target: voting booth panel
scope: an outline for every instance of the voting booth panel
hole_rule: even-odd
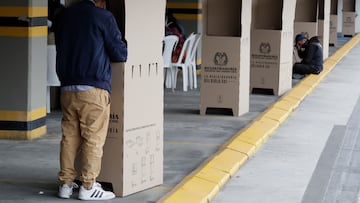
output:
[[[257,0],[253,2],[253,12],[251,36],[251,52],[250,84],[250,88],[253,92],[257,89],[262,89],[271,90],[274,95],[280,95],[292,88],[292,76],[293,30],[295,10],[295,0],[290,1],[274,0]]]
[[[203,3],[203,20],[202,55],[201,83],[200,96],[200,112],[203,116],[207,111],[215,108],[220,109],[231,109],[233,116],[239,116],[249,111],[249,68],[250,59],[249,55],[250,47],[250,33],[251,11],[250,9],[251,5],[251,0],[225,0],[221,1],[213,0],[205,0]]]
[[[128,59],[126,63],[112,63],[112,69],[113,73],[112,84],[110,121],[109,125],[108,136],[105,144],[102,165],[102,169],[98,181],[106,183],[110,183],[114,192],[118,196],[125,196],[163,183],[163,77],[162,54],[162,41],[164,36],[165,0],[117,0],[108,2],[107,8],[113,13],[128,44]],[[142,14],[142,21],[138,20],[139,14]],[[144,38],[144,30],[148,31]]]

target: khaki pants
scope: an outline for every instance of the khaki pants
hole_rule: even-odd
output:
[[[61,125],[63,135],[62,137],[60,149],[60,164],[59,181],[63,184],[71,185],[74,180],[77,176],[76,170],[74,166],[76,157],[79,155],[80,164],[79,172],[81,173],[80,178],[85,188],[90,188],[95,181],[100,172],[101,166],[101,161],[103,153],[103,147],[107,135],[110,112],[110,97],[108,91],[96,88],[92,88],[91,90],[75,92],[69,91],[61,91],[61,106],[63,114]]]

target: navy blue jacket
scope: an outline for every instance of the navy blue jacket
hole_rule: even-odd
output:
[[[75,85],[88,85],[103,89],[111,92],[111,62],[125,62],[127,59],[127,49],[126,44],[123,40],[114,17],[111,12],[101,8],[96,7],[93,2],[86,0],[74,6],[65,9],[56,17],[55,26],[55,39],[57,55],[56,58],[56,71],[62,86]]]
[[[299,56],[303,59],[301,63],[310,65],[317,69],[320,73],[322,71],[323,67],[323,50],[319,40],[317,36],[314,36],[303,45],[303,46],[305,49],[305,51],[299,53]]]

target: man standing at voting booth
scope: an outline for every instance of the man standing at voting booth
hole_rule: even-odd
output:
[[[56,70],[61,84],[61,106],[63,115],[61,125],[63,135],[60,147],[60,170],[58,178],[60,182],[58,197],[63,198],[70,198],[74,188],[79,187],[73,182],[77,176],[74,164],[76,157],[80,157],[79,177],[82,184],[80,188],[78,198],[82,200],[105,200],[114,198],[115,194],[109,191],[105,191],[96,180],[100,172],[104,144],[107,135],[110,113],[111,72],[111,62],[125,62],[127,58],[127,47],[119,30],[113,14],[105,9],[106,0],[84,0],[79,3],[65,9],[56,17],[54,28],[57,56]]]

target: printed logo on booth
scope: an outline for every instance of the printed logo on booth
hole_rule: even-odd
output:
[[[345,22],[348,23],[352,23],[353,22],[351,17],[346,17],[346,18]]]
[[[226,53],[224,52],[217,52],[214,57],[214,62],[216,65],[223,66],[227,65],[228,61],[228,57]]]
[[[266,42],[268,43],[262,42],[260,45],[259,49],[260,53],[265,54],[269,54],[271,51],[271,47],[270,43]]]

